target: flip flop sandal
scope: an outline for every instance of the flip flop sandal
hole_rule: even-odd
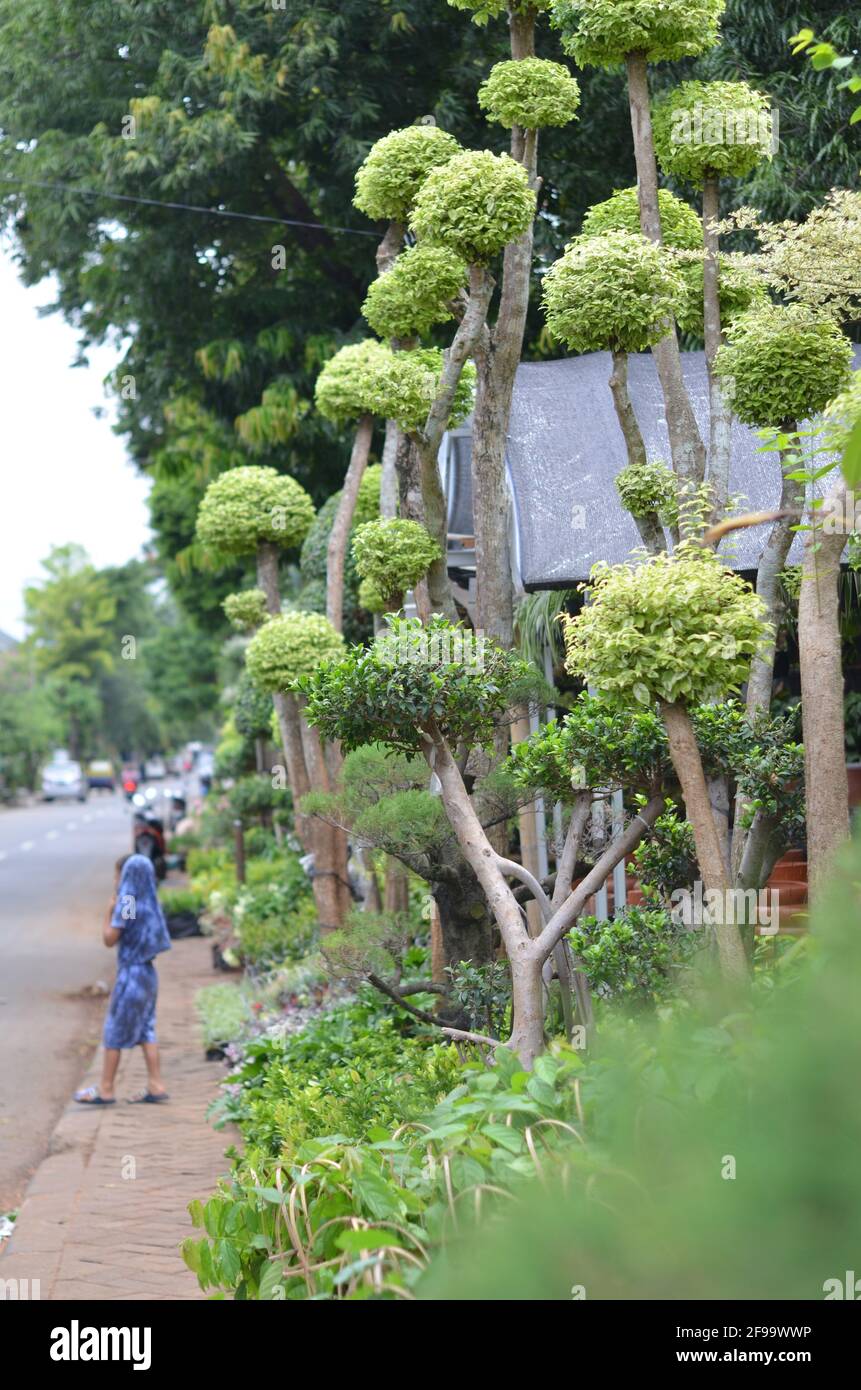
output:
[[[95,1087],[89,1087],[76,1092],[73,1097],[74,1101],[81,1104],[97,1106],[108,1106],[116,1103],[114,1098],[107,1099],[102,1097]]]
[[[165,1093],[157,1095],[146,1091],[130,1098],[128,1103],[132,1104],[145,1103],[156,1104],[165,1102],[169,1099],[169,1095]]]

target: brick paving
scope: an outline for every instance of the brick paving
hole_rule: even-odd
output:
[[[0,1258],[0,1280],[39,1280],[42,1300],[181,1300],[205,1297],[178,1252],[179,1243],[192,1232],[186,1206],[194,1197],[206,1197],[229,1166],[223,1154],[232,1137],[228,1131],[214,1132],[205,1115],[224,1072],[221,1065],[205,1061],[192,1001],[197,989],[216,980],[211,967],[211,943],[203,937],[177,941],[159,963],[158,1035],[162,1053],[162,1071],[171,1101],[162,1105],[128,1105],[125,1098],[145,1087],[144,1059],[137,1049],[121,1063],[115,1106],[89,1108],[70,1101],[52,1137],[49,1151],[29,1185],[12,1238]],[[82,1085],[98,1085],[101,1054],[97,1055]]]

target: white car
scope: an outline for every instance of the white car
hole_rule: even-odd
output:
[[[76,799],[82,802],[86,801],[88,793],[88,783],[80,764],[72,760],[48,763],[43,772],[41,789],[43,801],[50,801],[64,799]]]
[[[159,780],[164,778],[167,773],[165,762],[160,756],[154,756],[146,759],[144,765],[144,771],[146,779],[151,780]]]

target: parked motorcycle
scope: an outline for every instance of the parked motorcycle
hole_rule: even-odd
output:
[[[146,856],[152,861],[157,879],[163,882],[167,872],[165,831],[163,821],[148,809],[140,808],[135,811],[133,820],[134,852]]]

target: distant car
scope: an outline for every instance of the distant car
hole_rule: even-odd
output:
[[[92,760],[87,767],[87,775],[88,785],[91,790],[99,789],[116,790],[116,780],[113,765],[109,760]]]
[[[168,774],[164,760],[159,756],[154,756],[146,759],[143,770],[147,780],[159,780],[164,778]]]
[[[88,783],[80,764],[72,760],[50,763],[45,768],[42,775],[41,793],[43,801],[51,801],[63,799],[76,799],[82,802],[86,801],[88,793]]]

